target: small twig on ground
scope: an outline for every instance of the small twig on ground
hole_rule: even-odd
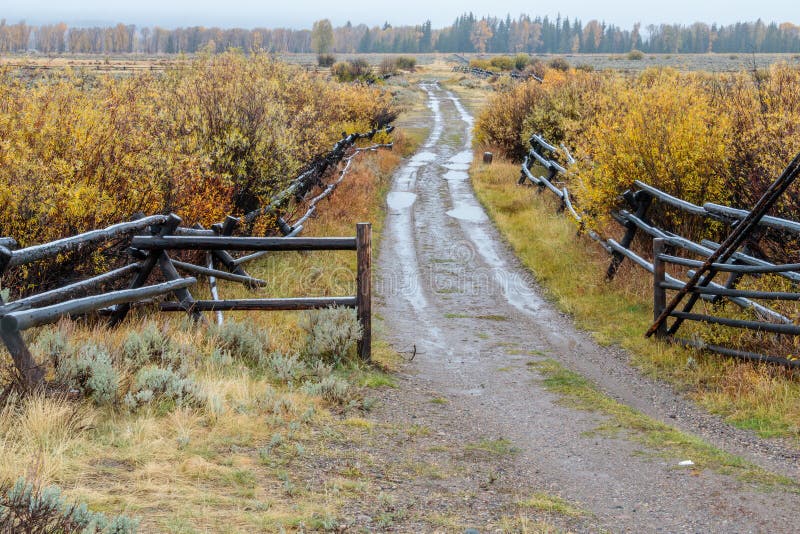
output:
[[[425,354],[417,351],[416,344],[413,344],[411,350],[401,351],[397,351],[398,355],[399,353],[407,363],[413,361],[417,354]],[[405,357],[406,353],[411,355],[409,357]]]

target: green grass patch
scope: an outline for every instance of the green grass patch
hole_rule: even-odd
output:
[[[499,456],[506,455],[515,454],[519,452],[518,448],[514,447],[512,443],[507,438],[499,438],[493,440],[483,439],[476,443],[470,444],[465,447],[469,451],[479,451]]]
[[[609,417],[608,421],[600,425],[597,430],[604,433],[627,432],[630,438],[645,445],[662,457],[673,459],[691,459],[694,463],[694,469],[700,470],[707,469],[723,474],[736,476],[740,480],[752,482],[764,486],[783,486],[800,493],[800,485],[791,479],[767,471],[734,455],[721,450],[696,437],[677,430],[605,395],[588,379],[568,369],[551,359],[527,363],[542,376],[545,388],[559,395],[563,404],[583,411],[598,412]]]
[[[370,370],[363,375],[359,380],[359,384],[364,387],[373,388],[380,388],[385,387],[396,388],[397,386],[395,379],[389,375],[380,371]]]
[[[529,508],[550,513],[554,513],[571,517],[576,517],[584,515],[584,511],[574,506],[565,500],[557,496],[551,495],[544,492],[536,492],[529,499],[517,503],[519,507]]]
[[[480,315],[474,317],[477,319],[495,321],[507,321],[509,320],[507,316],[490,314],[488,315]]]

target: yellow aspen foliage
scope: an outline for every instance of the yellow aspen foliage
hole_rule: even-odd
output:
[[[694,77],[663,69],[646,71],[637,78],[626,83],[617,83],[612,97],[585,127],[577,154],[582,163],[577,170],[580,182],[577,192],[586,211],[601,216],[617,205],[619,193],[633,186],[634,180],[640,180],[690,202],[725,202],[729,199],[727,146],[729,142],[730,122],[726,115],[718,113],[712,104],[711,99]],[[662,214],[669,227],[694,233],[682,227],[687,219],[684,214],[667,213]]]
[[[638,179],[693,203],[716,202],[744,208],[751,206],[800,149],[800,68],[778,63],[765,70],[730,74],[684,73],[669,69],[652,68],[638,74],[547,70],[542,85],[532,80],[492,97],[476,123],[476,140],[508,156],[521,159],[530,148],[527,141],[531,134],[542,134],[552,144],[566,144],[578,161],[565,178],[575,204],[587,215],[586,223],[602,229],[611,210],[622,207],[620,195]],[[691,238],[719,237],[721,226],[681,214],[662,205],[651,214],[657,224]],[[782,199],[771,214],[796,219],[800,208],[800,189],[796,184]],[[800,244],[772,243],[767,239],[762,245],[767,249],[797,250]]]

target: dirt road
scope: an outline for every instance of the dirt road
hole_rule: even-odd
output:
[[[457,439],[506,438],[520,451],[514,458],[515,477],[534,488],[556,492],[590,512],[592,519],[582,528],[637,532],[795,532],[800,505],[798,495],[782,488],[766,491],[729,475],[680,467],[676,458],[656,454],[625,435],[594,431],[606,418],[601,414],[569,408],[543,386],[541,378],[531,364],[549,357],[591,380],[608,396],[654,418],[698,436],[715,445],[768,469],[799,479],[797,453],[790,446],[764,442],[697,409],[665,385],[645,379],[628,365],[625,353],[599,346],[542,298],[535,282],[508,250],[472,191],[467,172],[473,157],[471,143],[472,118],[453,94],[433,83],[423,86],[428,95],[430,134],[422,148],[397,173],[388,200],[389,212],[378,261],[377,278],[378,310],[387,321],[387,336],[398,350],[417,349],[417,355],[404,372],[396,398],[403,398],[397,418],[413,418],[420,390],[438,392],[448,401],[430,424],[445,422]]]

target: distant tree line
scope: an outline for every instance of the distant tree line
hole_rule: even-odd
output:
[[[33,27],[22,22],[12,25],[0,20],[0,52],[19,52],[33,49],[43,53],[84,53],[91,54],[132,53],[155,54],[192,53],[203,51],[220,52],[234,47],[247,51],[257,49],[276,52],[393,53],[460,52],[520,53],[624,53],[634,49],[652,53],[695,53],[800,52],[800,26],[790,23],[743,22],[727,25],[696,23],[690,25],[668,24],[642,26],[636,23],[630,30],[595,20],[586,23],[567,17],[532,17],[524,14],[516,18],[476,17],[470,13],[459,16],[451,26],[433,30],[430,20],[418,26],[392,26],[388,22],[381,26],[354,25],[350,22],[334,29],[327,20],[315,22],[314,30],[217,28],[193,27],[170,29],[119,24],[112,27],[69,27],[63,23]]]
[[[521,16],[516,19],[490,17],[476,18],[472,13],[459,16],[453,25],[436,32],[434,49],[439,52],[546,53],[624,53],[634,49],[652,53],[763,52],[800,52],[800,26],[790,23],[745,22],[722,26],[715,24],[695,23],[691,25],[667,24],[642,26],[637,23],[629,30],[592,19],[585,24],[577,19]]]

